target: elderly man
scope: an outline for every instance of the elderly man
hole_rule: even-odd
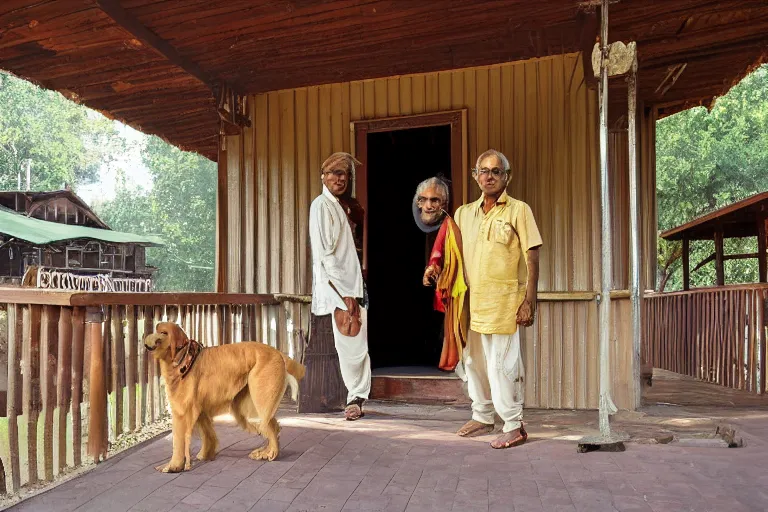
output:
[[[463,312],[465,287],[463,264],[460,252],[460,236],[458,228],[447,212],[449,196],[449,185],[443,177],[437,176],[423,181],[418,185],[413,204],[414,219],[421,230],[427,233],[426,263],[427,267],[423,279],[424,286],[436,285],[433,300],[433,309],[443,314],[442,325],[439,331],[442,342],[438,366],[441,370],[452,371],[456,369],[465,340],[466,330],[465,316]],[[448,270],[439,278],[442,269]]]
[[[348,391],[345,412],[346,419],[351,421],[363,417],[362,405],[369,395],[371,382],[371,373],[367,339],[367,310],[360,306],[364,296],[363,278],[354,238],[347,212],[340,201],[354,175],[356,160],[350,154],[339,152],[330,156],[321,166],[322,194],[311,203],[309,225],[313,267],[312,312],[318,322],[332,322],[334,343],[338,356],[342,379]],[[359,327],[358,333],[348,325],[339,325],[335,312],[345,311]]]
[[[456,432],[461,436],[478,436],[494,431],[494,409],[504,422],[502,433],[490,445],[497,449],[520,445],[528,439],[522,422],[524,393],[524,373],[519,326],[532,326],[535,314],[539,268],[539,250],[542,240],[531,210],[527,204],[508,195],[505,190],[509,181],[510,169],[507,157],[495,150],[488,150],[478,157],[473,175],[482,192],[480,199],[459,208],[455,215],[461,234],[469,288],[470,330],[463,358],[468,382],[468,390],[472,403],[472,419]]]
[[[412,208],[415,224],[425,235],[425,265],[428,264],[434,244],[443,223],[447,216],[445,209],[448,208],[449,190],[447,182],[441,177],[431,177],[418,184],[413,199]],[[439,360],[441,351],[440,345],[444,337],[443,329],[445,308],[440,298],[440,293],[436,287],[430,299],[433,311],[431,315],[424,315],[423,320],[423,331],[425,335],[421,337],[421,341],[425,346],[423,352],[436,362]],[[429,286],[434,283],[425,280],[424,285]],[[441,369],[443,365],[437,364]]]

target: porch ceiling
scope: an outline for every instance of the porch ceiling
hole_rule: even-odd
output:
[[[5,0],[0,7],[0,67],[63,94],[149,133],[160,135],[174,144],[216,160],[219,120],[210,86],[221,79],[242,94],[318,84],[497,63],[585,49],[590,51],[598,30],[596,13],[585,13],[578,0],[525,1],[521,0],[432,0],[428,2],[397,2],[382,0],[277,0],[258,2],[247,0],[82,0],[65,2],[52,0]],[[648,104],[662,104],[662,114],[705,102],[725,91],[764,56],[768,40],[768,2],[764,0],[680,0],[676,1],[622,0],[611,8],[610,40],[638,41],[640,64],[640,98]],[[664,77],[685,65],[675,84],[665,91]]]

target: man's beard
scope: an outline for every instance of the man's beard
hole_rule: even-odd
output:
[[[423,221],[423,212],[417,205],[415,200],[412,204],[413,217],[417,226],[422,232],[427,233],[437,231],[441,226],[444,215],[443,209],[435,213],[437,214],[431,214],[430,217],[436,215],[435,219],[430,223]]]
[[[428,226],[432,226],[438,223],[442,218],[443,214],[441,210],[438,210],[434,212],[429,213],[422,210],[420,214],[420,219],[421,217],[422,222]]]

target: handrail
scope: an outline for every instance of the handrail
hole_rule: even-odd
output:
[[[668,292],[646,292],[645,298],[665,297],[680,296],[696,294],[717,292],[726,291],[755,290],[768,289],[768,283],[752,283],[748,284],[742,284],[718,286],[709,287],[693,288],[689,290],[684,290]]]
[[[22,288],[0,287],[0,303],[23,304],[33,304],[61,306],[134,305],[140,306],[161,305],[276,305],[287,302],[294,303],[307,303],[311,302],[311,296],[284,294],[262,294],[197,292],[151,292],[147,293],[117,292],[94,292],[42,290],[35,288]]]
[[[194,292],[94,292],[48,290],[35,288],[0,287],[0,303],[19,304],[32,304],[62,306],[134,305],[139,306],[148,305],[276,305],[284,303],[294,303],[307,304],[311,303],[311,295],[301,294],[260,294],[238,293]],[[539,291],[537,297],[540,302],[594,301],[598,295],[597,291]],[[613,299],[629,298],[629,290],[615,290],[610,293]]]

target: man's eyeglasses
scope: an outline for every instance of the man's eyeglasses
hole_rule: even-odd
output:
[[[491,175],[495,177],[498,177],[507,173],[505,170],[495,167],[491,169],[485,168],[478,168],[480,169],[474,168],[472,170],[473,174],[480,176],[486,176]]]
[[[326,175],[331,174],[336,178],[347,177],[349,173],[345,170],[341,170],[337,169],[336,170],[332,170],[326,171],[322,174]]]

